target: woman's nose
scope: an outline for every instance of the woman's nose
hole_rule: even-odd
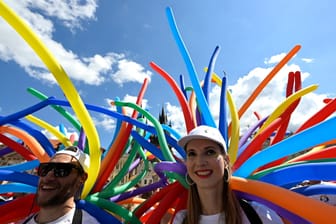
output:
[[[207,163],[207,161],[205,157],[203,156],[198,156],[197,159],[197,165],[202,166],[206,165]]]

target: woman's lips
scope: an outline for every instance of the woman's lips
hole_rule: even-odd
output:
[[[205,170],[198,170],[194,172],[197,176],[201,178],[205,178],[209,177],[212,173],[212,170],[208,170],[209,169]]]

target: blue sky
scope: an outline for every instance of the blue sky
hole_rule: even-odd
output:
[[[180,108],[174,93],[167,83],[149,67],[149,62],[153,61],[174,77],[177,82],[180,74],[184,75],[186,84],[190,85],[187,69],[170,30],[165,10],[168,6],[172,8],[178,28],[195,66],[200,80],[204,78],[203,68],[207,66],[216,46],[220,46],[220,52],[216,62],[215,72],[221,76],[226,72],[229,84],[237,109],[245,101],[254,89],[285,54],[298,44],[302,46],[301,50],[279,73],[253,104],[241,121],[241,129],[256,122],[253,110],[266,117],[285,99],[285,90],[288,72],[300,70],[302,74],[303,87],[318,83],[319,88],[302,99],[299,107],[293,115],[290,128],[294,130],[314,113],[323,106],[322,100],[327,97],[335,97],[334,78],[334,63],[336,48],[336,30],[333,24],[336,18],[334,1],[321,0],[293,1],[288,0],[278,1],[259,0],[253,1],[205,1],[133,1],[123,0],[54,1],[36,0],[14,1],[5,0],[6,3],[27,21],[62,65],[80,94],[84,103],[115,109],[108,102],[118,96],[122,101],[134,101],[145,76],[151,80],[146,92],[144,105],[156,118],[164,106],[174,127],[181,133],[185,131]],[[1,17],[0,22],[0,68],[2,80],[2,93],[0,97],[0,116],[6,116],[35,104],[40,101],[26,91],[28,87],[34,88],[49,96],[64,100],[64,95],[52,76],[31,49]],[[112,139],[115,122],[113,118],[91,113],[104,148]],[[34,114],[54,126],[64,123],[70,134],[74,129],[50,108]],[[215,119],[218,119],[219,87],[213,86],[209,105]]]

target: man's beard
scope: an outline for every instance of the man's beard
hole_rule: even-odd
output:
[[[40,197],[38,193],[36,198],[37,200],[37,205],[39,205],[41,207],[47,207],[61,205],[65,203],[68,199],[74,196],[74,192],[73,186],[74,188],[74,183],[70,183],[68,184],[63,186],[62,189],[55,194],[47,200],[38,198]]]

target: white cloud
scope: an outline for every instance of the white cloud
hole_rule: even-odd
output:
[[[59,1],[47,0],[29,0],[25,2],[29,8],[33,10],[41,10],[45,14],[50,17],[54,17],[62,21],[64,25],[71,28],[80,27],[82,20],[90,20],[95,18],[96,9],[98,5],[96,0],[88,0],[84,1],[80,0],[63,0]]]
[[[94,123],[96,127],[102,127],[104,130],[109,131],[113,131],[115,129],[116,123],[116,119],[104,114],[99,114],[99,117],[92,117],[93,123]]]
[[[303,58],[301,59],[303,62],[310,63],[311,63],[315,60],[312,58]]]
[[[182,135],[185,134],[185,125],[184,116],[182,111],[180,107],[170,104],[172,103],[167,102],[165,105],[165,110],[167,117],[167,119],[170,123],[171,121],[172,128]]]
[[[153,74],[149,71],[146,71],[140,64],[125,58],[125,55],[111,52],[104,55],[97,54],[90,57],[83,57],[65,48],[61,43],[57,42],[53,39],[54,25],[55,19],[61,20],[65,26],[72,29],[79,28],[81,23],[84,21],[95,19],[95,13],[97,6],[97,2],[93,0],[82,1],[76,0],[61,1],[31,0],[29,1],[8,1],[8,5],[15,10],[18,15],[23,18],[40,38],[44,44],[54,57],[63,67],[70,79],[82,82],[91,85],[99,85],[111,78],[115,82],[121,85],[126,82],[143,82],[144,78],[149,78]],[[3,19],[0,19],[0,60],[7,61],[14,61],[27,72],[30,76],[48,83],[56,84],[56,80],[40,59],[22,38]]]
[[[135,104],[137,99],[137,96],[133,96],[126,94],[122,100],[120,101],[124,102],[128,102],[133,103]],[[146,109],[148,105],[148,101],[147,99],[143,99],[142,102],[141,108]],[[133,109],[129,107],[126,107],[126,114],[129,116],[131,116],[133,112]]]
[[[275,55],[270,58],[266,58],[264,61],[265,64],[275,64],[281,61],[286,55],[285,53],[280,53],[282,54]]]
[[[149,71],[145,71],[144,67],[136,62],[130,61],[126,59],[123,59],[118,61],[118,71],[113,74],[112,75],[112,79],[117,83],[121,85],[126,82],[135,82],[142,83],[146,77],[150,81],[151,74],[153,73]]]

